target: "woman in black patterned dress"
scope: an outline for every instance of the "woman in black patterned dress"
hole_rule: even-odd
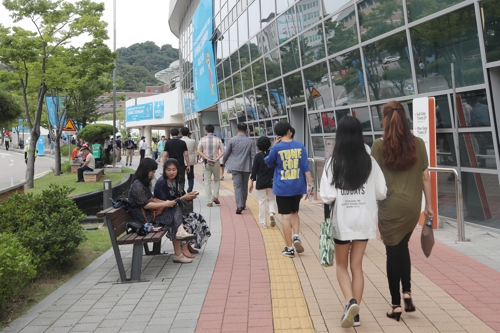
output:
[[[185,194],[180,192],[178,188],[178,160],[169,158],[165,161],[162,175],[157,181],[154,188],[154,196],[162,200],[192,200],[196,198],[198,194],[197,192],[192,192]],[[194,258],[193,253],[197,253],[198,251],[192,248],[191,245],[199,250],[211,234],[210,230],[206,221],[200,213],[190,212],[190,213],[182,216],[184,227],[188,232],[195,235],[195,238],[189,241],[181,241],[181,246],[183,255],[189,258]],[[182,215],[182,211],[179,204],[172,208],[176,210],[176,216],[178,214]]]
[[[148,222],[153,220],[153,213],[149,210],[166,207],[163,213],[155,218],[154,221],[163,227],[167,231],[166,235],[173,243],[175,254],[173,258],[174,262],[185,263],[189,263],[193,261],[183,255],[181,249],[180,241],[184,241],[195,238],[193,234],[186,232],[183,223],[182,215],[178,216],[178,210],[174,208],[178,207],[177,202],[173,200],[166,200],[162,202],[150,202],[149,199],[153,197],[151,189],[151,180],[157,169],[157,162],[149,158],[143,158],[139,166],[134,175],[134,179],[129,191],[128,197],[131,206],[130,211],[133,220],[144,223]]]

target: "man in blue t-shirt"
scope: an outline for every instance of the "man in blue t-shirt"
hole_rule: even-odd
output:
[[[293,140],[292,128],[288,122],[280,122],[275,125],[274,130],[277,136],[275,141],[276,143],[272,148],[269,154],[264,160],[270,168],[275,167],[273,185],[273,194],[275,194],[278,208],[278,212],[282,215],[282,221],[283,233],[285,238],[286,246],[282,253],[286,257],[294,257],[294,246],[297,253],[302,253],[304,249],[301,243],[299,236],[300,219],[298,214],[300,201],[302,197],[313,185],[313,179],[309,169],[307,151],[303,144]]]

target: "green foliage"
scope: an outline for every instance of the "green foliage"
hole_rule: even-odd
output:
[[[13,95],[1,90],[0,91],[0,124],[4,127],[10,123],[15,121],[22,116],[22,108],[20,104],[14,97]]]
[[[35,259],[29,249],[22,245],[18,238],[14,234],[6,233],[0,233],[0,279],[3,283],[0,283],[0,310],[3,310],[7,302],[5,302],[7,299],[19,293],[37,273]]]
[[[54,266],[61,266],[69,261],[79,245],[85,238],[80,223],[85,217],[68,195],[73,190],[68,187],[51,184],[47,190],[43,190],[41,194],[15,194],[7,198],[0,207],[0,229],[15,234],[23,246],[31,250],[37,258],[41,270]]]
[[[61,171],[63,171],[65,173],[71,173],[71,163],[70,161],[66,161],[62,163],[61,167]]]
[[[86,126],[81,130],[79,131],[78,136],[84,140],[88,142],[94,142],[95,138],[99,140],[99,142],[103,142],[105,138],[111,136],[113,133],[113,126],[106,124],[91,124]],[[116,132],[120,132],[117,129]]]
[[[82,58],[90,62],[98,62],[97,58],[87,57],[82,48],[68,46],[75,37],[84,36],[90,39],[92,46],[88,48],[92,52],[102,50],[103,40],[108,39],[106,25],[102,18],[104,4],[86,0],[77,1],[27,0],[3,0],[3,5],[9,12],[15,23],[25,20],[31,24],[31,31],[16,26],[11,29],[0,26],[0,61],[14,70],[18,79],[19,93],[23,98],[28,127],[31,132],[31,140],[33,144],[39,139],[45,97],[49,89],[69,89],[74,83],[72,79],[77,71],[87,70]],[[34,150],[29,152],[26,174],[26,188],[32,188],[34,183]]]
[[[120,54],[117,63],[119,65],[144,66],[152,75],[159,71],[168,67],[173,61],[178,60],[179,56],[178,49],[174,48],[168,44],[160,47],[151,41],[146,41],[148,42],[134,44],[126,48],[120,48],[116,51]]]
[[[117,51],[119,55],[117,62],[117,85],[121,91],[145,91],[146,86],[157,85],[164,84],[156,79],[154,75],[161,70],[168,68],[171,63],[179,58],[178,50],[169,45],[164,45],[160,48],[154,42],[149,41],[135,44],[127,48],[119,48]]]

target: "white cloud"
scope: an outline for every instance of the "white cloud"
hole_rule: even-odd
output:
[[[165,0],[116,0],[116,48],[127,47],[133,44],[149,41],[153,41],[158,46],[169,44],[175,48],[179,47],[178,38],[171,33],[168,23],[169,1]],[[105,10],[102,18],[108,23],[108,31],[109,39],[106,43],[113,50],[113,0],[99,0],[105,3]],[[35,31],[34,25],[28,21],[24,21],[14,24],[5,8],[0,2],[0,23],[7,27],[20,26],[25,29]],[[78,47],[88,40],[84,38],[77,38],[71,44]],[[76,1],[70,0],[71,3]]]

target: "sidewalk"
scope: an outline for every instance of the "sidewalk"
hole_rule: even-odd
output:
[[[195,210],[201,213],[209,223],[213,235],[191,264],[173,264],[171,256],[173,250],[171,242],[163,242],[162,249],[170,254],[144,258],[142,278],[150,281],[132,284],[117,284],[119,276],[112,250],[108,251],[83,271],[1,332],[256,332],[500,332],[500,234],[466,225],[466,236],[471,242],[457,243],[456,229],[451,222],[442,223],[444,228],[434,231],[437,241],[431,257],[427,259],[423,256],[419,242],[420,228],[416,229],[410,243],[412,255],[412,292],[417,311],[403,314],[400,323],[386,317],[390,300],[385,271],[385,248],[380,240],[369,240],[364,261],[365,283],[364,299],[361,305],[361,327],[342,330],[340,323],[344,300],[335,276],[335,267],[322,267],[318,260],[318,238],[323,215],[322,206],[317,202],[301,201],[301,238],[306,251],[292,259],[280,256],[284,244],[279,217],[276,228],[261,229],[257,223],[258,207],[254,194],[249,197],[247,210],[237,216],[230,174],[222,182],[219,207],[207,208],[200,172],[201,167],[197,166],[195,187],[201,194],[195,202]],[[126,245],[121,247],[126,269],[130,269],[131,247]]]

